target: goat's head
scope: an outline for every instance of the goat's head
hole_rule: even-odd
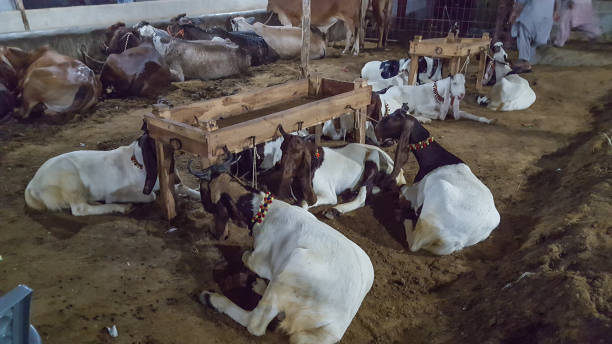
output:
[[[149,136],[148,130],[145,122],[141,128],[144,132],[142,136],[137,141],[137,149],[135,149],[134,154],[137,160],[143,161],[146,174],[145,184],[142,192],[147,195],[151,193],[156,183],[158,175],[157,160],[155,141]]]
[[[396,151],[394,169],[391,175],[392,180],[396,178],[400,172],[404,164],[408,161],[410,150],[409,145],[423,140],[429,137],[429,132],[420,124],[416,118],[410,115],[402,109],[398,109],[391,114],[385,117],[379,122],[375,128],[377,139],[382,142],[391,139],[399,139]]]
[[[316,197],[312,188],[312,177],[314,173],[312,163],[314,158],[323,159],[323,157],[314,157],[319,154],[316,145],[306,137],[302,137],[286,133],[280,124],[278,128],[284,139],[281,145],[282,157],[280,162],[281,178],[277,195],[281,199],[288,200],[291,193],[290,188],[294,180],[299,184],[302,195],[308,204],[314,204],[316,201]]]
[[[234,17],[230,19],[230,23],[232,31],[250,31],[250,26],[251,26],[248,22],[244,17]]]
[[[455,98],[459,101],[463,99],[465,95],[465,76],[460,73],[450,77],[450,92],[451,96]]]
[[[237,162],[241,157],[236,158],[228,149],[227,147],[224,147],[224,151],[226,156],[225,161],[219,164],[213,165],[199,172],[194,171],[191,167],[191,159],[188,164],[188,169],[191,174],[197,177],[204,182],[209,182],[223,173],[229,173],[231,166]]]

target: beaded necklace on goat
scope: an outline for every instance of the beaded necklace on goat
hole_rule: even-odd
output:
[[[261,224],[263,221],[269,209],[268,208],[269,206],[272,202],[274,198],[271,194],[270,192],[266,192],[265,196],[264,197],[257,213],[251,220],[252,223],[257,223]]]
[[[431,136],[426,139],[418,142],[414,144],[410,144],[408,145],[409,151],[414,151],[428,147],[430,144],[434,142],[434,138]]]

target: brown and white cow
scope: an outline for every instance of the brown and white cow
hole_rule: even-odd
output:
[[[385,48],[387,42],[390,26],[390,19],[391,21],[393,2],[390,0],[371,0],[372,7],[375,19],[376,19],[379,37],[377,45],[377,49]]]
[[[105,37],[105,41],[102,47],[102,52],[107,55],[112,54],[119,54],[128,49],[140,45],[141,41],[138,31],[134,28],[128,27],[122,22],[118,22],[106,28]]]
[[[100,75],[100,79],[105,89],[111,89],[114,94],[120,96],[133,96],[156,97],[170,84],[171,76],[169,68],[165,61],[152,44],[148,43],[144,43],[137,47],[130,48],[119,54],[110,54],[103,67]]]
[[[89,108],[95,104],[101,93],[101,83],[96,77],[93,71],[82,62],[68,56],[62,55],[46,46],[28,52],[12,47],[7,48],[4,55],[11,64],[17,73],[19,80],[18,90],[21,94],[22,101],[21,118],[29,117],[33,109],[39,104],[43,106],[45,115],[56,115],[81,111]]]
[[[338,20],[343,20],[346,30],[346,45],[343,53],[348,53],[350,46],[353,45],[352,51],[355,56],[359,53],[360,36],[363,35],[363,28],[365,20],[365,14],[370,0],[311,0],[311,24],[323,32],[326,33],[331,26]],[[268,0],[267,11],[277,13],[280,21],[283,25],[301,26],[302,14],[302,0]]]

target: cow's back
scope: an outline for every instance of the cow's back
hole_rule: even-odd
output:
[[[352,19],[355,23],[359,24],[359,19],[361,3],[359,0],[311,0],[311,25],[320,26],[328,25],[333,17],[338,19],[348,18]],[[293,26],[301,26],[302,8],[301,0],[268,0],[268,10],[277,13],[282,23],[284,15]]]

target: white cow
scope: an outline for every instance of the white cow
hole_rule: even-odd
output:
[[[303,138],[285,133],[283,129],[278,127],[285,139],[282,145],[283,154],[280,164],[282,175],[278,193],[279,197],[288,200],[294,180],[299,186],[298,195],[298,204],[307,209],[323,205],[333,205],[338,203],[338,196],[346,191],[357,192],[356,196],[352,201],[334,206],[326,211],[324,215],[330,218],[352,211],[364,206],[367,196],[379,190],[375,185],[380,178],[391,173],[394,165],[390,156],[378,147],[362,144],[352,143],[340,148],[317,147],[313,142],[308,142]],[[395,181],[398,186],[406,183],[403,174],[396,176]]]
[[[488,109],[499,111],[511,111],[527,109],[536,101],[536,94],[530,86],[527,80],[516,74],[508,74],[512,71],[506,59],[507,55],[503,48],[503,44],[498,41],[495,45],[496,52],[493,57],[495,65],[495,74],[496,82],[489,93],[490,102],[488,105]]]
[[[284,59],[291,59],[301,56],[302,29],[297,27],[279,26],[269,26],[258,22],[250,25],[244,17],[236,17],[231,19],[231,23],[233,31],[243,31],[254,32],[265,40],[267,44],[271,47]],[[310,59],[319,59],[325,57],[326,45],[325,41],[321,35],[311,31]]]
[[[487,238],[500,222],[500,216],[495,206],[493,197],[489,189],[474,175],[466,164],[437,143],[415,117],[408,115],[401,110],[397,111],[381,120],[376,129],[379,139],[399,139],[395,160],[396,165],[391,177],[401,174],[400,168],[407,162],[411,151],[415,156],[420,167],[413,184],[401,187],[400,202],[409,204],[402,209],[406,211],[404,225],[406,233],[406,239],[412,251],[423,249],[439,255],[445,255],[475,244]]]
[[[379,95],[381,106],[380,108],[381,114],[393,113],[395,110],[407,107],[420,122],[427,123],[434,119],[441,120],[445,120],[446,116],[451,112],[456,120],[464,118],[490,124],[495,121],[459,110],[460,101],[465,97],[465,78],[463,74],[457,74],[438,81],[427,84],[411,86],[395,86],[388,89],[386,93]]]
[[[292,343],[332,344],[340,341],[372,285],[374,277],[373,267],[367,254],[358,246],[333,228],[322,222],[306,210],[272,198],[267,194],[245,187],[225,173],[230,166],[222,164],[198,173],[191,172],[201,179],[202,203],[207,211],[215,213],[215,220],[222,229],[230,218],[236,225],[251,228],[254,240],[253,250],[242,255],[245,266],[260,276],[270,281],[267,285],[260,279],[253,289],[263,296],[253,311],[246,311],[221,294],[205,291],[200,294],[200,301],[227,315],[244,327],[252,334],[258,336],[264,335],[268,324],[280,314],[285,315],[279,326],[288,334]],[[226,209],[235,209],[231,213]]]
[[[137,141],[110,151],[91,151],[85,150],[66,153],[50,159],[41,166],[25,189],[25,201],[29,207],[39,210],[59,211],[70,207],[73,216],[96,215],[111,213],[127,213],[131,208],[131,203],[145,203],[154,201],[157,197],[153,191],[159,190],[157,178],[157,164],[154,141],[145,132]],[[192,198],[199,199],[199,193],[180,184],[177,190],[184,191]],[[105,204],[94,204],[101,201]]]

